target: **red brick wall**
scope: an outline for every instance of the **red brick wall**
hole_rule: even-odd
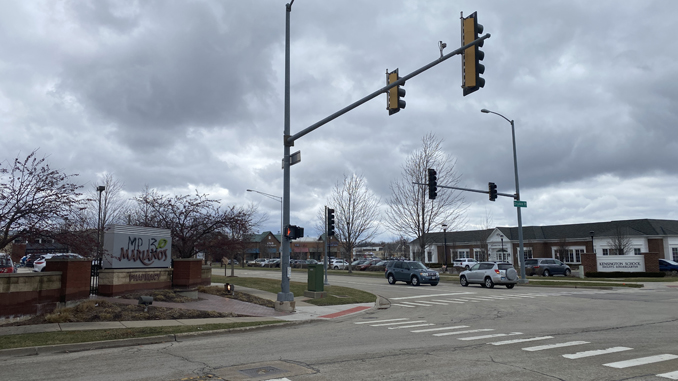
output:
[[[581,255],[581,265],[584,266],[584,271],[587,272],[598,272],[596,254],[590,253],[585,253]]]
[[[657,252],[650,252],[648,253],[642,253],[645,259],[645,271],[648,272],[659,272],[659,263],[658,261],[661,255]]]
[[[65,302],[73,300],[88,298],[90,291],[91,269],[91,261],[88,259],[47,259],[46,264],[45,271],[59,271],[62,273],[61,280],[61,290],[60,301]]]
[[[172,285],[175,287],[196,287],[202,283],[202,259],[173,259],[173,280]]]
[[[14,274],[0,274],[0,316],[27,315],[39,314],[49,312],[55,309],[60,299],[61,291],[59,287],[61,274],[57,273],[16,273]]]

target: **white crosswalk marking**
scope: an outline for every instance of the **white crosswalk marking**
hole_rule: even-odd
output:
[[[658,355],[639,358],[629,360],[603,364],[605,366],[620,369],[636,366],[649,364],[659,362],[676,359],[678,356],[671,354],[661,354],[663,355]]]
[[[656,376],[660,377],[674,380],[678,380],[678,371],[674,371],[674,372],[665,373],[661,374],[657,374]]]
[[[444,336],[453,335],[471,333],[483,332],[494,331],[494,329],[474,329],[476,330],[459,331],[442,333],[434,334],[432,335],[437,337]]]
[[[424,323],[427,321],[423,320],[418,320],[420,321],[410,321],[400,322],[382,323],[370,325],[372,327],[390,326],[393,325],[411,324],[418,323]]]
[[[391,330],[396,329],[404,329],[420,327],[427,326],[432,326],[436,324],[428,323],[424,323],[426,324],[418,324],[406,326],[391,327],[387,328]]]
[[[497,345],[495,346],[502,345],[513,344],[525,342],[544,340],[551,339],[554,337],[550,336],[543,336],[541,337],[537,337],[522,339],[504,341],[489,343],[487,344]]]
[[[402,297],[390,298],[390,300],[395,300],[414,299],[428,297],[439,297],[446,296],[467,295],[471,295],[475,293],[471,292],[458,292],[456,293],[436,294],[430,295],[410,296],[406,297]]]
[[[426,301],[420,300],[422,301],[417,301],[417,303],[433,304],[436,305],[447,305],[447,303],[443,303],[434,301]]]
[[[463,325],[461,326],[442,327],[436,328],[426,329],[420,330],[416,330],[410,332],[416,333],[420,333],[438,331],[454,329],[467,328],[470,326]]]
[[[413,305],[401,304],[397,303],[394,303],[390,305],[393,306],[398,306],[403,307],[413,308],[417,307]]]
[[[427,307],[431,307],[434,305],[421,303],[415,302],[411,302],[403,301],[402,303],[404,304],[416,306]]]
[[[503,333],[487,335],[478,336],[470,337],[458,338],[458,340],[466,341],[475,340],[486,339],[490,338],[501,337],[517,335],[521,335],[523,333],[519,332],[514,332],[507,334]]]
[[[377,320],[371,321],[355,322],[354,324],[360,325],[361,324],[367,324],[380,323],[398,321],[409,320],[409,318],[394,318],[396,319]]]
[[[550,349],[557,348],[572,346],[587,344],[589,344],[589,342],[583,341],[571,341],[573,342],[568,342],[560,343],[545,345],[530,347],[522,348],[522,350],[529,351],[538,351]]]
[[[601,350],[596,350],[574,353],[576,354],[566,354],[562,356],[569,359],[577,359],[587,357],[600,355],[619,352],[624,351],[631,350],[634,348],[622,347],[614,347]]]
[[[461,301],[449,300],[442,300],[436,299],[433,301],[448,303],[460,304],[464,304],[465,303]]]

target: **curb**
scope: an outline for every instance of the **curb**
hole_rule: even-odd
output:
[[[258,329],[269,329],[304,324],[312,322],[314,320],[300,320],[257,326],[245,327],[199,332],[194,332],[135,338],[79,343],[50,345],[46,346],[15,348],[0,350],[0,357],[9,357],[36,356],[41,354],[56,353],[70,353],[101,349],[115,348],[140,345],[158,344],[168,342],[178,342],[184,339],[213,335],[220,335],[241,332]]]

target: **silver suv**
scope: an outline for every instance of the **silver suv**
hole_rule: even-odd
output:
[[[459,276],[461,286],[466,287],[472,283],[479,284],[483,287],[489,288],[493,288],[495,284],[504,285],[511,290],[518,281],[518,276],[517,272],[511,263],[481,262],[476,264],[469,270],[461,272]]]

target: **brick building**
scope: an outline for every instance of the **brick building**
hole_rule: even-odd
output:
[[[523,245],[526,258],[558,258],[569,264],[580,264],[582,253],[595,253],[599,255],[623,254],[616,253],[613,241],[621,236],[627,241],[628,250],[623,255],[630,255],[651,252],[659,253],[659,257],[678,261],[678,220],[640,219],[577,224],[540,226],[523,226]],[[468,257],[479,260],[502,261],[518,264],[517,256],[519,250],[518,227],[497,227],[493,229],[452,232],[437,232],[426,234],[425,239],[427,243],[425,253],[419,253],[419,239],[412,241],[410,245],[410,258],[427,263],[446,263],[444,254],[447,247],[447,263],[451,263],[453,259]]]

